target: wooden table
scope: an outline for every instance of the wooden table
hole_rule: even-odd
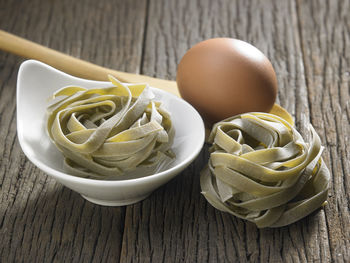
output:
[[[29,162],[22,152],[16,136],[16,79],[19,66],[24,59],[0,51],[0,262],[234,262],[350,262],[350,137],[350,1],[298,0],[283,1],[265,0],[234,1],[188,0],[98,0],[48,0],[14,1],[0,0],[0,28],[71,55],[104,66],[124,71],[175,80],[177,65],[186,50],[201,40],[221,36],[238,38],[254,44],[269,57],[277,73],[279,85],[278,102],[292,114],[301,133],[307,137],[307,123],[311,122],[319,134],[325,147],[323,157],[332,174],[328,205],[295,224],[277,229],[257,229],[254,225],[218,211],[209,205],[200,193],[199,173],[208,159],[206,146],[197,159],[178,177],[156,191],[147,200],[125,207],[106,207],[95,205],[54,181]]]

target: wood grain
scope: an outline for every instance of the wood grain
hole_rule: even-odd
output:
[[[322,138],[326,146],[324,157],[333,175],[331,189],[329,196],[329,204],[326,208],[326,219],[328,239],[330,247],[332,262],[350,262],[350,230],[349,226],[350,218],[349,204],[350,200],[350,182],[348,177],[350,173],[349,161],[350,157],[350,84],[350,19],[349,15],[350,1],[341,1],[337,3],[330,1],[310,1],[307,5],[302,1],[298,1],[298,7],[300,18],[300,27],[302,39],[303,54],[309,98],[309,104],[311,116],[311,121]]]
[[[187,49],[199,41],[214,37],[234,37],[252,43],[269,57],[276,71],[279,85],[278,102],[292,114],[303,136],[308,137],[307,125],[310,121],[318,132],[325,147],[324,159],[332,174],[332,184],[327,206],[294,224],[279,229],[257,229],[254,225],[216,210],[200,195],[199,174],[208,159],[208,144],[204,147],[197,159],[180,175],[153,193],[148,199],[130,206],[112,208],[93,205],[47,176],[28,161],[22,152],[16,138],[16,116],[15,91],[17,70],[22,59],[0,52],[0,234],[0,262],[350,262],[350,256],[350,199],[349,163],[350,75],[350,1],[292,0],[283,1],[231,0],[216,1],[204,0],[191,1],[181,0],[118,0],[83,1],[53,0],[14,1],[0,0],[0,28],[71,55],[109,68],[174,80],[176,76],[176,66]]]
[[[107,208],[94,205],[82,199],[79,195],[60,185],[37,169],[25,157],[21,151],[16,136],[16,116],[15,91],[17,70],[22,59],[0,52],[0,179],[1,185],[0,202],[0,262],[114,262],[119,261],[125,213],[125,208]],[[32,1],[0,1],[0,25],[2,29],[63,52],[105,66],[137,73],[140,66],[145,15],[145,1],[47,1],[36,0]]]

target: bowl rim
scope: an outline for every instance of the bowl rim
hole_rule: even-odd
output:
[[[81,183],[88,185],[104,185],[106,184],[110,186],[117,185],[127,185],[131,183],[141,183],[154,180],[165,175],[179,172],[187,167],[197,156],[202,149],[205,141],[205,128],[203,119],[198,112],[193,106],[183,99],[163,90],[152,87],[165,94],[171,98],[180,101],[193,109],[195,114],[199,118],[200,124],[200,139],[201,143],[195,148],[193,152],[180,163],[170,168],[160,172],[138,178],[117,180],[108,180],[87,178],[71,175],[54,169],[42,162],[32,157],[27,146],[23,141],[22,134],[18,130],[19,124],[18,111],[18,107],[16,107],[17,125],[16,129],[19,143],[24,153],[29,160],[42,171],[57,178],[60,178],[74,182]],[[16,105],[19,105],[19,99],[20,81],[24,69],[29,66],[34,65],[38,65],[53,71],[55,74],[74,79],[78,81],[106,82],[108,81],[98,81],[85,79],[73,76],[37,60],[30,59],[21,63],[18,71],[16,93]]]

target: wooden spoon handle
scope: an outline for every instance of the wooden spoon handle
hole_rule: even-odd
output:
[[[0,29],[0,49],[26,58],[35,59],[45,63],[55,68],[75,76],[87,79],[100,80],[104,81],[108,80],[107,75],[110,74],[114,76],[123,82],[138,83],[147,83],[151,86],[170,92],[180,97],[175,81],[164,80],[137,74],[127,73],[99,66],[91,63],[62,53],[9,33],[8,33]]]
[[[86,79],[101,80],[103,81],[108,80],[106,75],[110,74],[121,80],[119,81],[134,83],[148,83],[150,86],[164,90],[180,97],[176,82],[172,81],[155,78],[137,74],[127,73],[99,66],[83,60],[75,58],[25,39],[6,32],[0,29],[0,49],[26,58],[35,59],[43,62],[55,68],[72,75]],[[285,119],[290,123],[293,124],[293,120],[290,114],[283,108],[279,105],[275,104],[271,112]]]

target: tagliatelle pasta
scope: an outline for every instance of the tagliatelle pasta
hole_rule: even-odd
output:
[[[319,137],[311,125],[310,126],[312,137],[311,142],[306,143],[296,129],[287,122],[276,115],[264,113],[247,113],[227,119],[214,125],[208,141],[214,144],[210,149],[210,159],[208,165],[202,172],[200,182],[203,194],[209,203],[218,209],[254,223],[260,228],[267,227],[278,227],[290,224],[306,216],[321,206],[325,201],[327,197],[330,177],[329,172],[321,157],[323,148]]]
[[[152,167],[156,169],[173,159],[174,155],[171,150],[175,132],[171,120],[170,114],[162,107],[160,102],[153,101],[154,95],[146,84],[124,84],[109,75],[112,87],[87,89],[82,87],[70,86],[61,89],[54,93],[51,99],[57,99],[48,109],[47,129],[50,137],[65,157],[64,166],[69,173],[79,176],[99,179],[114,178],[140,167]]]

